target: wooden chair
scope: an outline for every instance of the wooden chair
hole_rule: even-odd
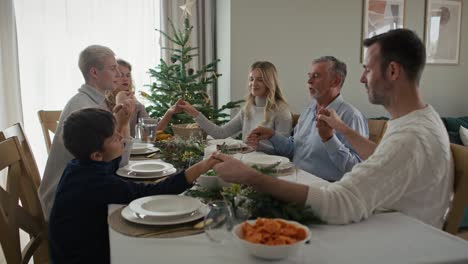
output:
[[[17,123],[12,126],[7,128],[0,132],[0,142],[6,139],[11,138],[16,136],[18,139],[23,151],[25,155],[25,161],[26,165],[31,169],[32,174],[31,174],[34,185],[38,188],[41,180],[40,174],[33,154],[30,145],[22,127],[20,123]]]
[[[369,136],[369,140],[373,141],[374,143],[379,144],[386,130],[387,126],[387,121],[385,120],[377,120],[369,119],[368,122]]]
[[[454,160],[455,169],[454,178],[454,192],[452,201],[447,217],[444,227],[444,231],[459,236],[463,238],[468,239],[468,230],[459,230],[460,225],[463,217],[464,210],[468,205],[468,147],[463,146],[455,144],[451,144],[451,149]]]
[[[292,128],[295,129],[293,128],[297,125],[299,117],[300,117],[300,114],[292,113],[291,111],[292,121]]]
[[[61,111],[49,111],[42,110],[38,111],[39,120],[41,124],[48,154],[49,152],[50,154],[50,150],[52,143],[52,138],[54,138],[50,136],[50,132],[54,134],[55,134],[61,113]]]
[[[26,166],[25,157],[21,145],[16,137],[13,137],[0,142],[0,171],[7,169],[7,181],[6,188],[0,187],[0,242],[7,263],[29,263],[32,257],[35,263],[48,263],[48,239],[47,226],[32,178],[30,168]],[[20,229],[29,234],[30,239],[24,249],[21,249],[20,238]]]

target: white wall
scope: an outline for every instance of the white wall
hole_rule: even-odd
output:
[[[383,107],[372,105],[368,102],[364,87],[359,82],[362,67],[359,60],[360,53],[362,20],[362,0],[355,0],[220,0],[218,3],[218,41],[218,56],[224,66],[219,68],[223,76],[219,86],[220,102],[242,98],[247,91],[246,84],[249,65],[256,60],[269,60],[277,66],[282,86],[291,107],[295,112],[301,112],[310,100],[306,87],[306,74],[311,60],[322,55],[333,55],[347,63],[348,69],[348,76],[343,89],[344,97],[369,117],[387,115]],[[427,65],[423,77],[420,89],[426,101],[434,106],[442,116],[464,116],[468,115],[468,8],[468,3],[464,3],[463,10],[461,41],[460,64],[455,66],[439,65]],[[406,0],[405,27],[414,30],[422,38],[424,34],[424,18],[425,0]]]

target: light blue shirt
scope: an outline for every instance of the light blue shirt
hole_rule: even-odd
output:
[[[356,152],[346,140],[342,134],[335,131],[334,135],[327,141],[323,143],[316,127],[316,104],[315,99],[305,110],[300,116],[298,123],[294,130],[294,136],[286,137],[276,134],[270,139],[274,147],[277,154],[288,157],[301,169],[329,181],[335,181],[340,180],[345,173],[351,170],[354,165],[362,161],[362,160]],[[341,95],[340,95],[325,108],[335,110],[337,114],[349,127],[358,132],[365,137],[368,137],[368,129],[367,120],[359,110],[344,101]]]

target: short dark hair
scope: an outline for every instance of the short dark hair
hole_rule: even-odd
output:
[[[399,63],[404,68],[409,80],[419,83],[426,61],[426,52],[425,47],[422,41],[413,31],[406,29],[395,29],[379,35],[377,35],[371,38],[365,39],[363,43],[366,48],[376,43],[380,44],[381,64],[381,68],[384,73],[388,66],[392,61]]]
[[[64,122],[63,133],[63,139],[66,149],[79,160],[89,160],[92,153],[103,149],[104,141],[114,134],[115,124],[115,119],[111,112],[102,109],[94,108],[88,108],[73,112]]]
[[[315,64],[323,62],[328,62],[329,64],[329,72],[330,72],[336,75],[340,76],[342,81],[340,87],[342,87],[345,81],[347,74],[347,67],[345,63],[337,59],[336,57],[332,56],[323,56],[313,60],[313,64]]]

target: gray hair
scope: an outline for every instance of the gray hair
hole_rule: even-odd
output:
[[[329,72],[330,72],[341,77],[341,81],[340,89],[342,87],[346,78],[347,72],[347,67],[345,63],[339,60],[333,56],[323,56],[313,60],[313,64],[315,64],[323,62],[327,62],[329,65]]]
[[[115,53],[109,48],[104,46],[96,45],[91,45],[86,48],[80,53],[78,65],[82,73],[85,80],[88,81],[89,77],[88,75],[91,68],[94,67],[101,70],[104,66],[104,58],[109,57],[115,57]]]

